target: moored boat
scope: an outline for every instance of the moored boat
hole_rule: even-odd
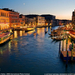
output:
[[[51,34],[49,33],[47,34],[51,36]]]
[[[28,28],[26,29],[28,30],[34,30],[34,28],[30,27]]]
[[[10,32],[4,32],[6,33],[0,32],[0,44],[2,44],[9,40],[10,38]]]
[[[51,38],[55,40],[62,40],[67,38],[63,36],[63,35],[61,36],[52,36]],[[64,38],[63,39],[63,37],[64,37]]]
[[[45,35],[47,32],[48,31],[45,31]]]

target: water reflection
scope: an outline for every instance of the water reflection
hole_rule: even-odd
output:
[[[8,44],[9,48],[9,52],[11,52],[11,40]]]
[[[45,35],[45,28],[37,28],[37,32],[40,38],[41,36],[43,38]]]
[[[14,41],[15,50],[17,50],[18,44],[18,42],[16,41]]]
[[[11,43],[7,43],[7,45],[0,46],[0,54],[5,56],[9,55],[10,51],[11,53],[11,48],[10,47],[12,46],[8,45]]]
[[[48,31],[48,27],[46,27],[46,31]]]
[[[47,27],[48,32],[46,35],[45,32],[45,28],[39,28],[35,29],[35,31],[26,32],[24,31],[14,31],[14,33],[12,37],[13,37],[13,39],[9,41],[4,45],[0,47],[0,67],[2,70],[0,72],[21,72],[19,73],[23,72],[26,73],[28,72],[33,75],[42,75],[47,72],[48,73],[53,73],[53,72],[57,73],[61,72],[62,73],[67,72],[71,72],[75,70],[70,71],[72,70],[71,69],[69,66],[67,71],[66,72],[65,67],[65,63],[63,63],[63,60],[62,62],[59,56],[58,58],[59,45],[59,41],[55,41],[50,38],[49,40],[48,36],[50,36],[47,34],[50,33],[50,28]],[[64,51],[66,48],[66,40],[64,40]],[[69,39],[68,42],[68,49],[70,44],[71,44]],[[71,68],[74,69],[75,69],[75,63],[74,65],[73,63],[74,67]],[[36,33],[36,35],[32,35],[35,33]],[[69,64],[70,66],[72,65],[70,64]],[[62,40],[61,42],[63,42]],[[62,47],[62,44],[61,45]],[[41,73],[38,73],[39,72]]]
[[[33,32],[34,32],[36,31],[35,30],[27,32],[30,36]]]
[[[8,42],[5,45],[3,45],[3,47],[0,47],[0,52],[2,54],[6,53],[6,50],[8,50],[9,53],[11,53],[12,45],[14,50],[18,50],[18,43],[20,41],[20,44],[23,44],[23,41],[21,41],[23,38],[18,39],[20,35],[22,37],[22,36],[27,36],[33,34],[34,39],[36,39],[37,36],[37,34],[39,38],[37,38],[37,40],[38,42],[44,42],[44,40],[42,38],[44,38],[45,35],[45,28],[38,28],[34,30],[33,31],[25,32],[25,31],[14,31],[14,34],[13,35],[11,35],[11,37],[12,38],[11,41]],[[35,31],[36,35],[33,34]],[[48,27],[46,28],[48,32]],[[40,38],[41,37],[41,38]]]
[[[17,31],[14,31],[14,38],[17,38]]]
[[[22,36],[22,31],[20,31],[20,36]]]
[[[27,36],[27,33],[22,34],[25,36]]]

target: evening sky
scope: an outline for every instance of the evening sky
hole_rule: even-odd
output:
[[[30,14],[37,14],[41,15],[42,14],[49,14],[54,15],[57,17],[55,18],[62,19],[71,19],[72,17],[72,13],[75,7],[75,0],[0,0],[0,8],[7,8],[14,9],[14,10],[19,12],[20,13],[25,15]]]

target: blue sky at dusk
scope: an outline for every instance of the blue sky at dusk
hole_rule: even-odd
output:
[[[75,0],[0,0],[0,8],[7,8],[14,9],[14,10],[19,12],[20,13],[25,15],[30,14],[40,14],[38,15],[45,14],[51,14],[56,16],[56,18],[61,19],[71,19],[72,15],[72,12],[75,8]]]

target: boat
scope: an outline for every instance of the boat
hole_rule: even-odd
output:
[[[0,32],[0,44],[2,44],[9,40],[10,38],[10,32]]]
[[[51,39],[58,40],[62,40],[67,38],[65,36],[63,39],[63,34],[62,36],[52,36]]]
[[[27,30],[30,31],[35,29],[36,28],[28,27]]]
[[[47,32],[48,31],[45,31],[45,35]]]
[[[51,34],[49,32],[48,34],[51,36]]]

